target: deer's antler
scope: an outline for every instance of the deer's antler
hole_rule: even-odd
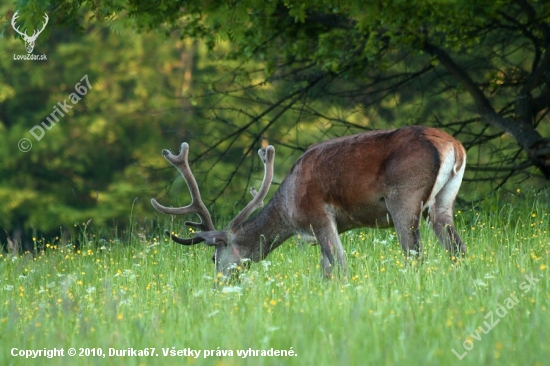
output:
[[[180,215],[195,213],[201,219],[200,223],[187,221],[184,225],[198,229],[204,232],[215,230],[209,211],[203,203],[197,183],[189,166],[188,161],[188,157],[189,145],[186,143],[182,143],[180,152],[177,156],[164,149],[162,153],[166,160],[176,167],[183,177],[186,182],[191,194],[192,202],[187,206],[178,208],[166,207],[160,204],[154,199],[151,200],[152,205],[160,212],[167,214]],[[183,239],[166,232],[174,241],[184,245],[190,245],[202,242],[204,239],[200,237],[196,237],[188,239]]]
[[[265,170],[263,181],[259,191],[251,190],[251,194],[253,195],[253,199],[249,203],[228,225],[228,229],[233,229],[241,224],[258,208],[263,206],[263,201],[269,190],[273,177],[274,164],[275,150],[273,146],[269,145],[266,149],[260,149],[258,153],[264,164]]]

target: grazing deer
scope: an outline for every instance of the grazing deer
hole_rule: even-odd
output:
[[[321,263],[325,276],[331,277],[335,263],[343,275],[347,274],[346,256],[338,234],[348,230],[361,227],[394,228],[406,256],[420,252],[419,218],[429,216],[438,240],[451,255],[465,254],[466,249],[455,228],[453,218],[454,202],[462,180],[466,162],[466,153],[461,143],[442,131],[429,127],[412,126],[393,130],[375,131],[333,139],[312,145],[296,162],[269,203],[255,216],[247,220],[254,210],[262,206],[272,180],[275,150],[272,145],[260,150],[259,154],[265,165],[265,175],[259,192],[251,191],[254,198],[228,225],[223,231],[216,231],[209,213],[202,201],[198,187],[188,163],[188,144],[183,142],[179,156],[163,149],[163,156],[181,172],[191,192],[192,203],[186,207],[172,208],[162,206],[153,198],[151,204],[161,213],[177,215],[196,213],[202,222],[184,222],[187,226],[201,230],[194,237],[185,239],[166,232],[175,242],[185,245],[194,245],[202,242],[215,247],[214,260],[217,272],[229,277],[237,266],[249,260],[260,261],[292,235],[314,236],[320,245],[322,257]]]

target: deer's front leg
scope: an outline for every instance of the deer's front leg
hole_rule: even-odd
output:
[[[329,222],[324,225],[317,228],[313,228],[314,234],[320,244],[322,257],[321,262],[323,273],[326,278],[333,278],[333,272],[335,266],[336,268],[336,273],[338,277],[344,278],[348,276],[347,266],[347,262],[344,250],[341,242],[334,222]]]

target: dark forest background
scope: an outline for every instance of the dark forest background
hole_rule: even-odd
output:
[[[40,237],[63,242],[76,232],[90,231],[111,237],[128,235],[133,224],[153,227],[166,218],[154,211],[149,202],[153,197],[168,205],[186,205],[190,198],[182,178],[160,155],[163,148],[177,152],[182,141],[189,142],[191,165],[205,199],[217,221],[224,221],[248,202],[248,187],[259,187],[264,170],[256,149],[271,143],[277,149],[275,185],[282,180],[297,157],[312,143],[343,135],[415,124],[439,127],[458,138],[468,150],[468,167],[459,198],[463,205],[496,192],[500,195],[544,190],[550,177],[550,2],[529,0],[495,1],[284,1],[136,1],[120,0],[70,1],[6,1],[0,7],[0,242],[5,251],[14,243],[22,250],[32,250]],[[38,141],[29,131],[46,120],[59,103],[68,100],[85,74],[92,88]],[[50,19],[37,40],[32,54],[48,56],[46,61],[18,61],[16,55],[26,55],[25,44],[11,24],[17,10],[16,28],[29,34],[43,26],[45,12]],[[23,137],[30,140],[32,148],[24,153],[17,147]]]

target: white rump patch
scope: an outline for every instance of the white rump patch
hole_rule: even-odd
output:
[[[458,192],[462,178],[462,173],[460,179],[454,180],[456,182],[449,182],[453,176],[457,176],[456,168],[455,153],[454,148],[451,146],[448,150],[442,153],[441,162],[440,168],[433,187],[426,204],[422,206],[422,211],[427,208],[428,208],[430,211],[435,203],[436,197],[438,194],[447,183],[456,184],[456,192]],[[460,169],[463,173],[465,163],[463,165]]]

